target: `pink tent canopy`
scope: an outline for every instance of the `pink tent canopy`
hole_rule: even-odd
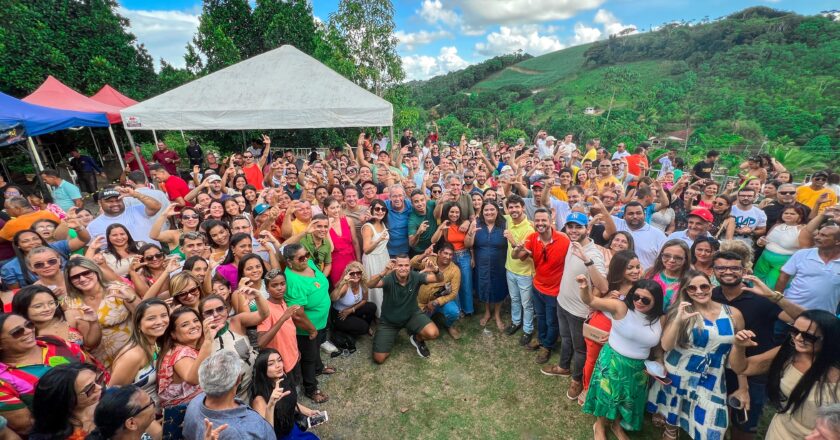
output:
[[[48,76],[44,83],[30,95],[21,100],[30,103],[58,109],[97,113],[105,113],[110,123],[112,124],[121,122],[121,117],[119,111],[121,107],[116,107],[87,97],[70,88],[52,76]]]
[[[89,98],[93,99],[102,103],[121,108],[129,107],[138,103],[138,102],[122,94],[111,86],[106,84],[94,95]]]

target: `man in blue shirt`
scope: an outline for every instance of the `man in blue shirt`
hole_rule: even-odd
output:
[[[392,258],[401,254],[408,254],[409,250],[409,245],[408,224],[410,215],[413,211],[410,200],[406,200],[405,190],[398,184],[390,186],[389,197],[385,202],[388,212],[388,218],[387,225],[389,232],[388,250],[389,254]]]
[[[70,151],[71,158],[69,162],[71,167],[77,174],[82,191],[93,195],[97,190],[96,174],[105,179],[106,177],[101,167],[90,157],[85,155],[81,155],[79,151],[75,148]]]
[[[67,213],[72,207],[83,208],[83,203],[82,196],[78,187],[69,182],[62,179],[57,171],[52,169],[46,169],[41,172],[41,179],[47,184],[53,187],[52,195],[55,203]]]

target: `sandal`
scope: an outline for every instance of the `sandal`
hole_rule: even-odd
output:
[[[320,373],[320,374],[327,375],[331,375],[336,373],[338,371],[333,367],[329,366],[325,366],[321,372]]]
[[[329,397],[320,390],[317,390],[313,393],[307,394],[307,397],[313,402],[318,404],[325,403],[329,400]]]
[[[679,431],[677,427],[669,425],[665,425],[665,428],[662,434],[662,439],[669,440],[673,440],[677,439],[679,435]]]

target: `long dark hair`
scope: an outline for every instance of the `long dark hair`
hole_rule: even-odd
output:
[[[63,440],[69,437],[75,428],[71,422],[74,420],[73,413],[78,403],[78,394],[75,389],[75,382],[80,372],[84,370],[88,370],[96,374],[96,369],[91,365],[79,363],[72,363],[53,367],[40,378],[35,389],[32,409],[34,424],[30,438],[42,440],[47,439]],[[77,424],[81,422],[76,420]]]
[[[19,263],[21,270],[23,280],[28,284],[31,284],[38,280],[29,270],[25,261],[25,255],[19,246],[20,238],[24,233],[31,233],[38,237],[41,242],[41,246],[49,247],[49,243],[34,230],[26,229],[25,230],[19,231],[13,236],[13,251]]]
[[[441,222],[449,220],[449,216],[450,210],[454,207],[458,207],[459,216],[458,223],[462,222],[465,218],[465,214],[457,202],[446,202],[443,207],[441,212],[441,216],[440,218]]]
[[[245,275],[244,274],[244,269],[248,261],[253,259],[257,259],[261,264],[263,271],[262,277],[264,278],[268,271],[264,261],[258,254],[250,253],[245,255],[241,258],[237,268],[238,274],[238,279],[242,279]]]
[[[369,212],[371,215],[369,219],[368,219],[366,223],[371,223],[371,224],[375,222],[375,218],[372,216],[373,212],[373,208],[376,206],[380,206],[385,209],[383,218],[381,219],[382,224],[387,226],[388,222],[388,211],[387,206],[384,201],[378,199],[374,199],[370,204],[369,208]]]
[[[281,385],[284,390],[289,390],[290,394],[276,403],[274,413],[274,428],[277,438],[283,438],[291,431],[295,421],[295,416],[297,409],[297,396],[294,382],[289,376],[284,374],[281,379]],[[251,386],[251,398],[262,397],[267,403],[275,386],[274,379],[267,377],[268,359],[273,354],[279,354],[279,352],[270,348],[261,350],[255,361],[253,369],[253,380]]]
[[[634,283],[632,288],[625,297],[624,302],[629,310],[635,310],[633,296],[638,289],[644,289],[652,294],[654,302],[650,310],[644,314],[650,324],[655,323],[658,319],[665,314],[664,307],[664,296],[660,285],[655,281],[647,279],[640,279]]]
[[[611,258],[607,274],[608,288],[608,292],[613,290],[618,291],[624,282],[626,269],[632,259],[638,259],[637,255],[631,250],[625,250],[615,253]]]
[[[53,318],[58,318],[62,321],[66,320],[64,312],[62,308],[59,304],[59,301],[55,294],[48,287],[40,285],[31,285],[21,288],[15,295],[12,300],[12,312],[30,320],[28,313],[28,309],[37,294],[42,293],[50,295],[56,303],[56,309]]]
[[[202,317],[193,309],[183,306],[179,306],[171,312],[167,330],[161,338],[160,353],[158,357],[156,368],[160,371],[162,362],[166,354],[176,346],[177,342],[174,337],[175,332],[177,327],[176,322],[178,318],[182,315],[190,313],[194,314],[202,323]],[[202,327],[202,337],[198,340],[199,347],[203,340],[203,324]]]
[[[720,249],[720,242],[716,238],[703,235],[698,237],[694,241],[690,249],[690,260],[692,265],[696,264],[697,260],[695,255],[695,251],[698,245],[702,243],[708,243],[712,249],[712,255]]]
[[[211,231],[214,227],[220,226],[227,230],[230,239],[231,232],[230,227],[225,223],[215,219],[205,220],[201,225],[201,229],[202,227],[205,232],[207,237],[208,243],[212,248],[216,249],[220,249],[223,247],[212,238]]]
[[[489,205],[494,207],[497,211],[497,215],[496,219],[494,223],[494,227],[505,228],[506,224],[506,221],[503,215],[503,212],[499,206],[495,201],[491,200],[485,200],[482,205],[481,212],[476,214],[479,224],[486,225],[483,216],[483,211],[485,207]]]
[[[832,384],[834,389],[828,396],[824,395],[823,385],[830,383],[829,377],[831,370],[840,368],[840,347],[837,343],[840,339],[840,320],[832,313],[821,310],[808,310],[799,315],[797,319],[804,318],[812,322],[808,329],[816,327],[822,332],[822,347],[820,351],[814,354],[812,365],[802,376],[788,396],[784,396],[781,387],[782,376],[788,366],[792,363],[796,352],[791,335],[786,337],[770,366],[768,379],[767,394],[770,401],[779,408],[779,413],[794,413],[804,404],[812,390],[816,386],[817,401],[819,406],[837,403],[828,400],[833,396],[837,396],[838,384]]]
[[[106,229],[105,237],[107,250],[116,258],[118,262],[123,258],[118,253],[115,247],[110,243],[110,234],[114,229],[119,228],[123,229],[127,236],[127,251],[131,254],[140,254],[137,242],[133,238],[131,234],[125,226],[119,223],[115,223],[109,225]]]
[[[94,413],[94,423],[96,427],[91,433],[86,436],[86,440],[105,440],[113,438],[125,425],[126,420],[137,415],[140,408],[138,404],[133,402],[135,395],[143,391],[135,385],[129,384],[127,385],[110,387],[103,391],[102,395]]]
[[[252,241],[252,235],[245,233],[238,233],[231,236],[229,243],[228,250],[221,265],[233,263],[235,259],[233,252],[233,248],[240,242],[246,240]]]

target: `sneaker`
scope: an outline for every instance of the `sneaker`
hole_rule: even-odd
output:
[[[540,348],[540,344],[538,339],[531,339],[525,346],[526,349],[530,351],[535,351]]]
[[[457,328],[453,327],[449,327],[447,330],[450,336],[455,340],[458,340],[462,337],[461,333]]]
[[[547,362],[550,358],[551,352],[548,348],[540,347],[536,357],[535,362],[539,364],[543,364]]]
[[[546,366],[541,369],[542,373],[548,376],[557,376],[566,377],[572,375],[569,369],[562,368],[557,365],[549,365],[551,366]]]
[[[411,344],[415,347],[418,354],[421,358],[426,358],[430,356],[430,352],[426,345],[424,341],[420,341],[415,338],[415,335],[411,335],[410,340]]]
[[[320,347],[322,351],[329,354],[341,351],[337,347],[329,341],[325,341]]]
[[[566,397],[571,400],[577,400],[580,395],[581,395],[583,388],[582,382],[577,381],[572,379],[569,386]]]
[[[519,345],[524,346],[528,345],[532,340],[534,334],[530,333],[523,333],[519,340]]]
[[[504,331],[506,335],[510,336],[516,333],[521,327],[521,325],[513,324],[515,323],[510,323],[505,329]]]

